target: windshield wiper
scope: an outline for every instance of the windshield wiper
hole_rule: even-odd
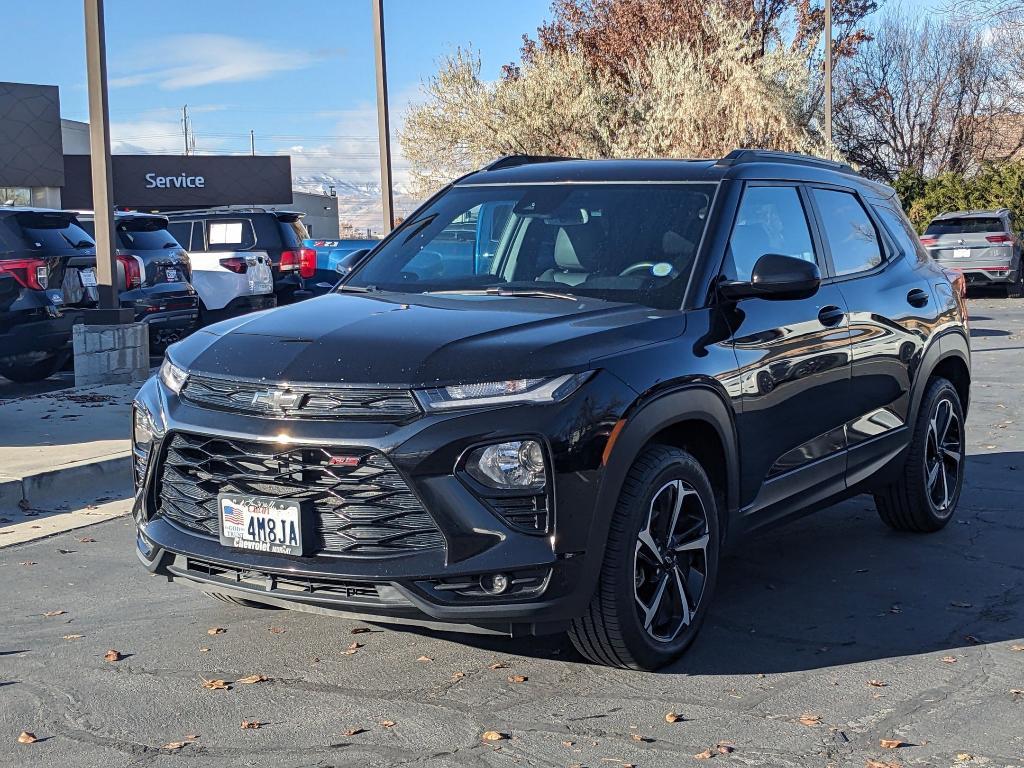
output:
[[[576,301],[580,298],[574,295],[539,289],[523,288],[492,287],[483,289],[456,289],[424,292],[429,294],[440,295],[446,294],[453,295],[459,294],[464,295],[489,295],[509,297],[521,297],[554,298]]]
[[[335,291],[341,292],[364,293],[377,292],[379,289],[375,286],[361,286],[341,284],[335,287]]]

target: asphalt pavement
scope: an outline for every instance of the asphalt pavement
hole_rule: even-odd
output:
[[[718,595],[702,634],[687,655],[669,670],[651,674],[608,669],[584,663],[563,638],[512,640],[387,629],[309,614],[245,609],[208,599],[195,590],[149,575],[134,558],[132,529],[126,517],[0,550],[0,765],[37,766],[516,766],[669,766],[733,764],[752,766],[1024,766],[1024,438],[1020,380],[1024,361],[1024,301],[987,298],[971,301],[974,365],[967,484],[955,522],[934,535],[898,534],[880,524],[869,498],[860,497],[761,536],[724,562]],[[17,743],[22,730],[36,735],[34,744]]]

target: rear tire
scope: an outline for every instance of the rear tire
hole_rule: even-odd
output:
[[[212,592],[203,592],[209,597],[220,601],[250,608],[266,610],[284,610],[279,606],[273,605],[231,595],[222,593]]]
[[[1022,268],[1018,268],[1018,272],[1017,279],[1012,283],[1007,284],[1006,289],[1006,293],[1007,297],[1016,299],[1024,296],[1024,264],[1022,264]]]
[[[929,382],[921,404],[910,447],[901,478],[875,494],[875,504],[881,520],[895,530],[912,532],[934,532],[943,528],[953,516],[962,490],[965,459],[965,439],[963,411],[957,390],[947,379],[937,377]]]
[[[44,380],[56,373],[62,368],[69,358],[69,352],[53,353],[34,363],[0,363],[0,374],[13,382],[22,383],[30,383]]]
[[[579,652],[593,663],[639,670],[655,670],[679,657],[693,641],[704,621],[715,587],[720,549],[718,507],[714,490],[700,463],[690,454],[673,446],[653,445],[644,450],[631,468],[622,487],[612,519],[597,589],[583,615],[573,620],[568,635]]]

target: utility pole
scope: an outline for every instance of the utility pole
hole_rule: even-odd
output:
[[[255,157],[255,146],[254,131],[252,128],[250,131],[250,139],[251,155]]]
[[[378,128],[384,234],[386,235],[394,228],[394,219],[389,122],[383,4],[384,0],[371,0],[374,26]]]
[[[832,0],[824,0],[824,36],[825,40],[824,63],[824,137],[827,145],[827,149],[830,159],[833,154],[832,148],[833,132],[833,103],[832,80],[833,56],[832,33]]]
[[[84,0],[89,117],[90,159],[95,230],[97,273],[100,309],[117,310],[120,304],[114,278],[116,274],[112,188],[111,184],[112,170],[109,128],[109,117],[103,0]]]
[[[184,155],[189,155],[189,144],[188,109],[187,104],[182,107],[182,120],[184,144]]]

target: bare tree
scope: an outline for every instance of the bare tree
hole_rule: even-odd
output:
[[[877,27],[874,39],[863,44],[855,55],[841,64],[836,74],[837,103],[835,125],[836,142],[842,152],[872,176],[892,182],[903,169],[913,169],[923,174],[969,171],[996,154],[1004,154],[1003,123],[1019,113],[1022,103],[1020,83],[1014,83],[1007,59],[991,38],[972,26],[954,22],[917,21],[891,14]]]
[[[1024,0],[950,0],[943,9],[955,19],[968,23],[977,23],[1000,28],[1015,28],[1019,31],[1024,28]]]

